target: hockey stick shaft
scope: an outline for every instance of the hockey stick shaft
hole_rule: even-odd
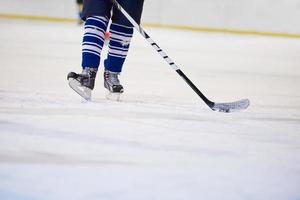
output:
[[[169,65],[169,66],[173,68],[177,73],[193,90],[211,109],[213,107],[215,103],[209,100],[194,84],[184,73],[177,65],[165,52],[165,51],[161,49],[145,31],[127,12],[116,0],[110,0],[117,9],[129,20],[134,27],[151,45],[160,55]]]

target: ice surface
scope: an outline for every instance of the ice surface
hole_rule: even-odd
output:
[[[202,92],[212,100],[218,102],[233,101],[244,98],[249,98],[252,104],[246,111],[227,114],[212,112],[137,33],[134,37],[126,64],[120,79],[126,89],[121,102],[113,102],[105,99],[101,69],[95,88],[92,102],[85,102],[68,86],[66,78],[69,71],[80,71],[81,40],[82,28],[71,24],[41,23],[9,21],[1,20],[0,25],[0,59],[1,63],[0,84],[0,200],[58,199],[107,200],[180,200],[184,199],[229,200],[251,199],[256,200],[296,200],[300,198],[300,40],[203,34],[199,33],[166,30],[148,29],[149,35],[165,50]]]

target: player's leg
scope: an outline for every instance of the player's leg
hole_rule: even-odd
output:
[[[122,68],[126,58],[128,52],[130,41],[132,37],[133,31],[132,27],[125,26],[112,22],[112,23],[109,30],[110,34],[109,47],[107,58],[104,62],[105,69],[104,76],[104,86],[111,92],[115,92],[122,93],[123,91],[123,87],[120,83],[118,76],[122,70]]]
[[[107,58],[104,62],[105,71],[104,74],[104,85],[110,92],[117,93],[123,93],[123,87],[120,83],[118,76],[122,70],[129,48],[132,36],[133,36],[133,26],[117,9],[113,9],[112,22],[109,29],[110,35],[109,49]],[[118,2],[122,5],[124,9],[131,14],[138,23],[140,23],[141,15],[143,7],[143,0],[119,0]]]
[[[84,98],[88,100],[91,98],[91,91],[93,90],[96,76],[98,68],[100,63],[100,59],[102,48],[104,43],[105,31],[106,31],[110,15],[111,5],[105,0],[85,0],[84,3],[82,16],[85,21],[84,30],[83,40],[82,45],[82,73],[78,74],[74,72],[69,73],[68,78],[70,87],[73,89]]]

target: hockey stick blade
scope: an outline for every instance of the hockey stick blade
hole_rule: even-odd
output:
[[[238,101],[233,102],[223,103],[215,103],[211,106],[210,107],[212,110],[222,112],[228,113],[245,109],[250,105],[250,101],[247,99],[243,99]]]

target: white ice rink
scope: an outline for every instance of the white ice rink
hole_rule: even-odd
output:
[[[252,103],[246,111],[227,114],[211,111],[201,100],[140,36],[136,32],[121,79],[126,90],[120,103],[105,100],[102,75],[103,69],[101,65],[92,102],[85,102],[68,87],[66,77],[69,71],[80,72],[82,28],[72,24],[45,23],[1,20],[0,25],[0,188],[0,200],[165,200],[300,200],[300,40],[246,36],[231,36],[158,29],[146,29],[153,38],[181,68],[206,96],[217,102],[232,101],[248,97]],[[104,51],[102,57],[106,56]]]

